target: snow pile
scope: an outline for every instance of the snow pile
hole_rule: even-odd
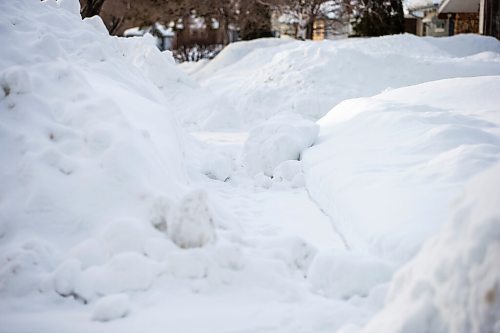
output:
[[[243,153],[243,161],[249,174],[254,175],[261,173],[269,177],[273,176],[273,172],[279,164],[288,160],[299,160],[301,152],[312,145],[316,139],[319,129],[317,125],[297,115],[289,114],[281,114],[270,119],[250,131],[247,141],[245,143]]]
[[[312,290],[327,297],[339,299],[348,299],[354,296],[358,296],[365,297],[370,294],[372,289],[390,280],[394,270],[394,267],[376,257],[361,253],[341,251],[324,252],[315,257],[309,270],[308,277]]]
[[[215,239],[215,229],[214,220],[208,206],[206,192],[199,190],[190,193],[183,198],[177,207],[173,209],[169,217],[167,231],[173,242],[182,248],[202,247],[207,244],[212,243]]]
[[[109,37],[102,21],[97,17],[82,21],[79,16],[78,1],[10,1],[0,3],[0,43],[5,46],[0,52],[0,184],[0,298],[24,296],[34,292],[55,293],[90,302],[102,296],[148,289],[166,269],[161,260],[174,246],[165,233],[181,246],[202,246],[215,238],[214,220],[207,213],[206,195],[197,200],[180,199],[190,190],[184,161],[183,138],[172,113],[175,103],[173,96],[181,91],[190,91],[195,84],[176,68],[170,55],[158,51],[150,39],[121,39]],[[124,310],[116,312],[97,310],[97,320],[124,315]]]
[[[446,220],[448,205],[461,189],[465,181],[500,160],[500,108],[500,99],[496,91],[500,84],[500,76],[450,79],[397,89],[369,98],[348,100],[341,103],[319,122],[321,129],[317,144],[305,152],[303,158],[307,187],[312,197],[327,213],[352,248],[367,251],[399,263],[405,262],[418,250],[422,242]]]
[[[387,306],[361,332],[403,332],[407,333],[428,332],[442,333],[449,332],[465,333],[470,332],[496,332],[500,331],[500,211],[498,204],[500,200],[500,163],[474,178],[466,187],[463,193],[453,205],[451,219],[437,235],[427,242],[417,256],[396,275],[392,283]]]
[[[125,317],[130,311],[130,303],[128,295],[124,294],[118,294],[116,295],[104,297],[97,302],[94,307],[92,315],[92,319],[98,321],[109,321],[120,318]]]
[[[384,90],[446,78],[500,74],[500,45],[495,38],[468,35],[442,39],[417,37],[412,35],[396,35],[377,38],[318,42],[269,39],[235,43],[226,48],[213,60],[191,73],[200,84],[227,101],[231,108],[215,108],[207,120],[205,110],[198,115],[192,114],[200,125],[207,128],[249,128],[281,112],[292,112],[313,120],[319,119],[338,103],[345,99],[368,96],[380,93]]]

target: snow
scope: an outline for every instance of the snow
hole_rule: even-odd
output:
[[[500,164],[496,163],[493,167],[473,178],[465,187],[463,192],[453,204],[449,221],[438,234],[428,241],[416,257],[394,277],[386,306],[362,332],[424,332],[497,332],[500,328],[500,301],[498,297],[500,285],[500,272],[498,268],[500,257],[500,236],[498,203],[500,199]]]
[[[409,9],[416,9],[430,7],[437,7],[441,2],[441,0],[405,0],[404,3],[405,7]]]
[[[273,176],[273,171],[283,162],[291,160],[298,160],[302,151],[313,144],[318,134],[318,128],[316,124],[299,116],[291,114],[292,115],[279,115],[272,118],[251,130],[244,146],[243,155],[243,161],[250,175],[255,175],[260,172],[268,176]]]
[[[182,248],[201,247],[215,241],[215,223],[209,208],[207,200],[207,193],[202,190],[196,190],[189,193],[183,198],[177,206],[173,207],[167,221],[167,234],[175,244]]]
[[[95,305],[92,315],[93,320],[105,322],[124,317],[130,312],[130,307],[128,295],[124,294],[118,294],[104,297],[98,301]]]
[[[351,247],[368,250],[396,262],[404,262],[415,254],[424,240],[437,230],[447,216],[447,207],[467,180],[500,160],[500,138],[498,130],[500,118],[500,100],[495,92],[500,84],[499,76],[447,79],[389,91],[372,97],[344,101],[331,110],[328,115],[319,121],[321,129],[318,141],[313,148],[305,152],[303,159],[307,186],[313,198],[331,216]]]
[[[436,39],[404,35],[367,39],[315,42],[269,39],[235,43],[224,49],[214,60],[176,66],[170,53],[156,50],[154,37],[126,38],[109,37],[100,18],[79,19],[78,1],[23,1],[0,3],[0,56],[0,281],[0,332],[283,332],[494,332],[499,330],[498,269],[500,126],[500,43],[495,39],[470,35]]]
[[[263,119],[268,119],[277,114],[291,112],[314,121],[322,117],[336,104],[346,99],[357,97],[368,97],[386,90],[447,78],[498,75],[500,71],[498,52],[500,47],[495,38],[462,35],[444,39],[432,38],[421,38],[411,35],[395,35],[368,39],[351,39],[322,42],[266,39],[230,44],[212,61],[194,70],[191,74],[201,85],[228,102],[231,108],[216,108],[207,121],[204,115],[194,115],[206,129],[239,128],[246,130],[258,125]],[[482,52],[493,52],[492,57],[475,58],[470,56]]]
[[[312,289],[316,292],[331,298],[342,299],[347,299],[351,298],[355,295],[365,297],[370,294],[371,289],[378,286],[390,280],[395,267],[375,257],[362,253],[348,252],[330,252],[328,253],[321,253],[317,255],[311,265],[308,277]]]

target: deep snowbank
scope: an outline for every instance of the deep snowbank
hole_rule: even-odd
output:
[[[90,300],[100,295],[148,288],[161,268],[149,258],[158,242],[171,245],[166,237],[154,227],[161,228],[169,211],[189,189],[184,162],[183,142],[172,112],[172,95],[180,89],[188,90],[195,84],[176,68],[172,59],[158,51],[151,40],[110,38],[100,18],[81,21],[77,2],[4,1],[0,5],[0,42],[2,46],[0,63],[0,192],[0,298],[24,295],[39,291]]]
[[[0,196],[0,332],[84,332],[107,331],[134,332],[140,329],[150,332],[211,332],[257,330],[270,327],[285,331],[297,331],[304,325],[328,330],[343,323],[341,317],[331,318],[332,308],[344,308],[310,292],[304,276],[317,250],[315,244],[336,246],[336,236],[327,219],[308,199],[305,191],[258,193],[223,182],[231,175],[234,161],[222,154],[213,160],[214,152],[205,147],[193,149],[195,145],[177,126],[172,113],[189,118],[189,112],[207,103],[209,113],[211,99],[173,65],[170,55],[160,53],[149,39],[123,39],[109,37],[100,19],[80,20],[77,1],[41,2],[37,0],[0,2],[0,44],[9,46],[0,50]],[[300,170],[282,165],[278,172],[285,181]],[[308,123],[312,133],[305,144],[310,144],[317,133],[317,125]],[[343,319],[357,310],[348,304]],[[301,316],[304,306],[309,309],[306,324]],[[365,315],[355,319],[360,323],[367,321]],[[311,224],[304,224],[305,217],[312,218]],[[303,146],[292,153],[295,159]],[[294,210],[276,209],[280,205]]]
[[[466,186],[464,191],[453,204],[450,220],[438,234],[426,243],[415,259],[398,272],[393,280],[386,307],[361,332],[381,332],[402,333],[433,332],[438,333],[455,332],[459,333],[478,332],[500,332],[500,271],[499,267],[500,257],[500,209],[498,205],[500,201],[500,163],[477,176]]]
[[[412,256],[426,238],[437,230],[447,218],[449,204],[458,194],[467,180],[500,160],[500,98],[497,92],[500,82],[500,76],[448,79],[394,90],[373,97],[348,100],[341,103],[320,120],[320,136],[315,146],[305,152],[303,160],[307,186],[313,198],[330,216],[352,248],[365,250],[398,262],[403,262]]]
[[[197,68],[191,75],[204,86],[228,102],[233,108],[216,108],[207,119],[205,114],[197,116],[199,124],[208,128],[234,127],[248,128],[280,112],[292,112],[313,120],[319,119],[338,103],[349,98],[370,96],[389,89],[445,78],[500,74],[500,45],[494,38],[471,35],[466,35],[447,38],[421,38],[411,35],[398,35],[377,38],[334,41],[309,42],[274,39],[265,39],[231,44],[213,60]]]

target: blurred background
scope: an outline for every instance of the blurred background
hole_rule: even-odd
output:
[[[111,34],[128,37],[142,36],[148,33],[156,38],[158,47],[162,50],[172,50],[176,61],[197,61],[204,58],[212,58],[226,45],[235,41],[269,37],[293,38],[305,40],[315,40],[378,36],[390,34],[411,33],[420,36],[449,36],[462,33],[477,33],[494,36],[500,39],[500,0],[299,0],[80,0],[82,17],[100,15]]]

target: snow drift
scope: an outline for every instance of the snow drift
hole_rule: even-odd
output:
[[[164,268],[146,256],[151,255],[153,244],[169,242],[160,226],[169,220],[169,212],[176,212],[175,221],[187,219],[195,224],[197,216],[183,217],[181,198],[190,190],[184,162],[183,139],[173,115],[173,96],[181,90],[186,91],[197,85],[176,68],[171,56],[158,52],[152,39],[121,39],[109,37],[103,22],[97,17],[81,21],[77,1],[18,1],[0,3],[0,42],[3,46],[0,59],[0,184],[0,298],[25,295],[40,291],[46,293],[55,292],[87,301],[110,294],[147,289]],[[176,233],[188,238],[191,231],[202,238],[204,230],[192,225],[190,230]],[[207,237],[214,238],[212,227]],[[121,316],[124,311],[109,316]]]
[[[352,248],[366,250],[395,262],[402,263],[415,254],[424,240],[437,230],[447,218],[449,204],[458,194],[466,181],[500,160],[500,98],[496,92],[500,84],[500,76],[449,79],[393,90],[373,97],[348,100],[341,103],[320,120],[320,136],[315,146],[305,152],[303,160],[307,186],[313,198],[329,215]]]
[[[227,101],[232,108],[216,108],[209,117],[199,114],[198,121],[205,128],[236,127],[247,129],[281,112],[292,112],[313,120],[319,119],[338,103],[349,98],[370,96],[386,90],[446,78],[500,74],[500,46],[494,38],[474,35],[465,35],[448,38],[421,38],[408,34],[375,38],[317,42],[273,39],[266,39],[230,44],[214,60],[196,68],[191,74],[202,85]]]
[[[274,170],[283,162],[291,160],[299,160],[301,152],[312,145],[316,139],[318,134],[318,126],[312,122],[304,119],[298,115],[290,114],[285,115],[281,114],[272,118],[251,130],[244,146],[243,153],[243,161],[249,174],[253,176],[260,173],[270,177],[273,176]]]
[[[77,1],[21,1],[0,3],[0,44],[9,46],[0,50],[0,268],[0,332],[136,332],[334,332],[356,332],[381,308],[391,277],[447,219],[448,204],[461,192],[466,181],[499,162],[500,153],[498,41],[469,35],[446,39],[420,39],[408,36],[317,43],[267,39],[231,45],[216,59],[191,69],[207,89],[202,88],[176,68],[169,53],[159,53],[150,37],[126,39],[109,37],[99,18],[80,20]],[[369,331],[452,330],[461,325],[472,330],[497,330],[498,292],[498,224],[497,191],[488,187],[497,184],[498,166],[466,189],[449,226],[395,276],[386,308],[365,330]],[[173,114],[190,128],[254,128],[252,132],[197,132],[198,143],[179,128]],[[377,96],[343,101],[316,125],[314,121],[343,98],[383,92]],[[459,75],[463,77],[390,90],[399,86]]]
[[[454,332],[460,333],[473,332],[498,332],[500,328],[500,270],[498,266],[500,259],[500,212],[498,204],[500,200],[500,163],[479,175],[469,182],[463,192],[453,204],[450,220],[438,234],[428,241],[416,257],[398,273],[393,280],[386,307],[361,332],[381,332],[402,333],[433,332],[437,333]]]

